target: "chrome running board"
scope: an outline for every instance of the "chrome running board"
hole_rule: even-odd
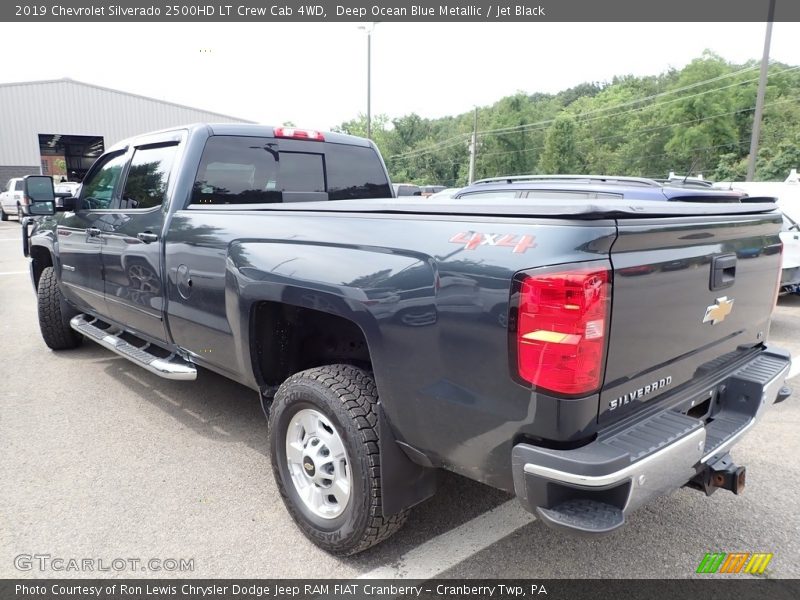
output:
[[[108,330],[97,326],[101,321],[85,314],[81,314],[72,318],[70,322],[72,328],[86,337],[137,365],[163,378],[174,380],[195,380],[197,376],[197,371],[195,366],[173,353],[165,357],[158,357],[147,350],[152,346],[147,343],[140,347],[133,345],[118,336],[125,332],[112,326]]]

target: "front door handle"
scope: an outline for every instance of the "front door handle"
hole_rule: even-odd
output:
[[[96,237],[101,234],[101,230],[100,229],[93,227],[89,227],[86,231],[89,237]]]
[[[158,240],[158,235],[151,232],[142,232],[138,233],[136,237],[141,241],[145,243],[150,243],[154,242]]]

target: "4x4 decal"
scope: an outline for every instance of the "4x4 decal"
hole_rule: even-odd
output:
[[[504,234],[472,232],[460,232],[452,237],[449,242],[463,245],[465,250],[474,250],[480,246],[491,246],[508,247],[513,248],[512,253],[525,253],[528,249],[536,247],[535,236],[527,235],[518,236],[513,234]]]

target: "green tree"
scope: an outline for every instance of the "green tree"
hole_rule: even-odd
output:
[[[559,174],[577,173],[581,171],[582,161],[576,149],[576,125],[575,118],[567,113],[561,113],[555,120],[547,133],[544,149],[539,162],[539,170],[544,173]]]

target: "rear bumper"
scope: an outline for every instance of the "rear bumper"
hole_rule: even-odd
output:
[[[587,533],[602,533],[615,529],[624,523],[625,515],[649,501],[684,485],[705,467],[725,456],[739,439],[754,426],[777,397],[791,365],[791,355],[780,349],[766,348],[747,363],[718,381],[708,390],[694,397],[677,397],[665,408],[601,432],[596,440],[585,446],[570,450],[556,450],[525,444],[515,445],[512,454],[515,491],[522,504],[548,524]],[[706,401],[710,409],[702,418],[697,418],[695,406],[704,406]]]

